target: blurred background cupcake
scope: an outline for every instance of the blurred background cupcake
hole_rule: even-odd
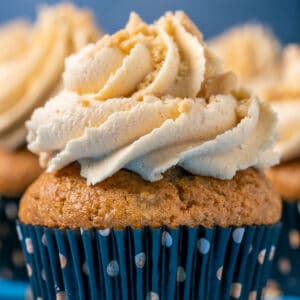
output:
[[[279,138],[276,148],[281,157],[281,164],[267,171],[268,176],[284,201],[283,218],[283,227],[277,252],[275,257],[274,268],[272,276],[276,281],[271,284],[287,294],[300,296],[300,232],[300,212],[299,208],[300,190],[300,117],[300,45],[292,44],[280,47],[275,37],[269,30],[258,25],[244,25],[230,30],[211,41],[211,45],[220,56],[224,58],[226,70],[233,70],[242,75],[241,84],[252,88],[263,99],[269,102],[278,115],[278,128]]]
[[[0,97],[0,238],[0,278],[20,280],[26,280],[25,264],[15,230],[15,220],[17,213],[17,207],[20,196],[30,183],[36,179],[42,170],[39,166],[38,158],[26,149],[26,135],[25,122],[36,107],[43,105],[50,96],[57,93],[61,85],[61,76],[64,66],[65,57],[77,51],[83,46],[99,38],[99,32],[90,13],[86,11],[79,10],[71,5],[60,5],[52,7],[45,7],[39,11],[37,21],[33,24],[19,19],[1,27],[0,32],[0,82],[1,86]]]
[[[264,104],[244,90],[237,89],[235,73],[223,71],[219,60],[203,41],[202,34],[185,14],[168,12],[152,25],[145,24],[137,14],[132,13],[126,27],[113,35],[106,35],[96,43],[67,58],[64,76],[64,89],[35,112],[27,123],[29,149],[40,156],[41,162],[48,169],[26,191],[20,203],[18,228],[35,299],[69,298],[74,299],[256,299],[262,297],[273,259],[279,233],[278,221],[281,215],[281,200],[261,170],[278,162],[278,157],[272,150],[275,139],[275,116],[268,105]]]

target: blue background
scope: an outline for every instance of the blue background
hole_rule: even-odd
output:
[[[270,26],[284,43],[291,42],[300,42],[300,0],[75,0],[73,2],[80,6],[87,6],[92,8],[97,18],[99,25],[106,31],[111,33],[121,28],[126,22],[129,12],[133,10],[141,14],[144,19],[149,22],[157,18],[167,10],[172,10],[183,9],[197,24],[206,37],[210,37],[223,31],[226,27],[245,22],[254,21],[262,22]],[[52,0],[45,1],[37,0],[7,0],[1,1],[0,10],[0,23],[16,16],[26,16],[32,19],[35,15],[35,7],[40,4],[45,3],[53,4],[62,1]]]

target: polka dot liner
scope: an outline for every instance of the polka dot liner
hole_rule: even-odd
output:
[[[21,245],[18,238],[22,238],[21,233],[16,231],[15,221],[17,216],[17,206],[20,198],[0,196],[0,279],[11,280],[23,281],[27,280],[27,274],[24,256],[21,249]]]
[[[272,286],[276,286],[276,290],[281,291],[278,293],[282,293],[295,296],[300,296],[300,249],[300,201],[292,202],[283,201],[282,227],[276,252],[270,253],[269,258],[273,256],[274,260],[273,267],[271,275],[272,285],[268,292],[272,293],[273,291]]]
[[[210,228],[199,227],[195,228],[185,227],[174,229],[164,227],[157,229],[148,228],[117,230],[110,229],[102,230],[64,230],[25,225],[18,223],[19,232],[22,237],[22,244],[31,285],[35,299],[51,300],[56,299],[98,299],[119,300],[139,299],[143,300],[190,299],[260,299],[270,271],[275,248],[280,229],[280,225],[266,226],[248,226],[237,228],[224,228],[220,227]]]

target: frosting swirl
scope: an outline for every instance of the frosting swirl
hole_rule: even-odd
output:
[[[76,10],[72,5],[63,4],[50,8],[42,9],[34,26],[20,21],[15,22],[4,27],[0,32],[0,82],[1,86],[0,97],[0,146],[9,149],[14,149],[24,144],[26,139],[25,120],[29,118],[34,108],[43,104],[50,95],[56,93],[61,85],[60,78],[63,71],[65,57],[77,51],[88,43],[96,40],[99,35],[94,22],[92,18],[88,12]]]
[[[291,44],[281,49],[277,40],[267,29],[258,25],[248,25],[234,28],[217,37],[211,41],[211,45],[225,62],[226,69],[232,70],[241,76],[242,83],[252,88],[263,99],[267,100],[278,115],[278,128],[279,138],[275,150],[279,152],[282,162],[291,160],[300,157],[300,133],[299,135],[300,124],[298,115],[300,111],[300,45]]]
[[[223,73],[219,61],[210,49],[204,44],[201,34],[192,22],[181,11],[174,14],[168,13],[152,25],[145,24],[136,14],[132,14],[126,28],[111,36],[106,36],[97,43],[88,46],[79,53],[68,58],[64,75],[65,89],[42,108],[37,109],[27,124],[29,149],[40,155],[41,161],[52,171],[62,168],[72,162],[77,161],[81,164],[81,174],[91,185],[103,180],[122,168],[126,168],[138,173],[147,180],[153,181],[161,178],[163,172],[175,165],[179,165],[192,173],[226,179],[232,178],[236,171],[250,167],[265,168],[277,162],[278,158],[273,152],[275,118],[268,105],[262,103],[245,91],[236,89],[236,79],[233,73]]]
[[[300,46],[291,44],[285,47],[282,56],[281,80],[273,85],[265,87],[264,91],[264,95],[267,100],[269,100],[278,117],[278,125],[279,139],[276,147],[281,157],[281,161],[289,161],[300,157],[300,122],[299,118],[300,108],[300,88],[299,84],[300,80]]]

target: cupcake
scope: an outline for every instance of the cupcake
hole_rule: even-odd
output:
[[[40,157],[40,161],[47,170],[27,189],[20,203],[18,230],[35,299],[138,299],[257,299],[261,296],[268,277],[280,228],[281,200],[261,170],[277,163],[278,157],[273,151],[276,121],[270,108],[246,91],[236,88],[236,76],[231,72],[223,72],[220,61],[205,44],[199,31],[183,12],[167,13],[153,24],[147,25],[133,12],[125,29],[105,37],[65,60],[64,89],[35,112],[27,123],[28,132],[28,148]]]
[[[268,170],[267,174],[271,180],[274,186],[280,194],[283,200],[283,211],[282,222],[283,224],[278,251],[276,255],[272,275],[273,278],[280,290],[287,294],[300,296],[300,277],[299,272],[300,250],[300,190],[299,186],[300,174],[300,136],[299,129],[300,123],[299,119],[300,107],[300,90],[299,86],[300,72],[300,46],[294,45],[290,45],[284,49],[283,58],[283,76],[281,84],[267,91],[271,103],[278,115],[278,127],[280,138],[277,145],[277,148],[281,155],[281,164]]]
[[[43,105],[50,95],[55,94],[61,85],[61,76],[64,66],[64,58],[77,51],[88,43],[96,40],[99,35],[92,17],[86,12],[82,12],[69,5],[61,5],[51,8],[45,8],[39,12],[38,21],[33,25],[19,19],[0,28],[0,81],[1,85],[0,98],[0,206],[0,278],[23,280],[27,278],[23,256],[15,230],[15,220],[17,213],[17,207],[20,196],[29,185],[43,172],[39,165],[37,157],[26,149],[26,133],[25,122],[36,107]]]
[[[281,164],[268,170],[267,174],[275,188],[283,198],[283,212],[282,221],[283,225],[278,248],[275,256],[272,274],[271,290],[275,287],[278,293],[282,293],[300,296],[300,277],[299,273],[300,245],[300,232],[299,211],[300,191],[299,185],[300,175],[300,136],[299,132],[300,94],[299,82],[300,78],[300,46],[291,44],[279,51],[278,44],[275,37],[261,27],[246,27],[236,28],[223,36],[213,40],[212,45],[220,55],[226,54],[222,56],[227,63],[227,69],[242,73],[241,64],[247,70],[253,70],[258,62],[266,62],[265,69],[255,68],[251,76],[244,77],[243,84],[253,87],[260,96],[271,104],[278,116],[278,127],[279,139],[275,148],[280,155],[281,159]],[[247,39],[247,52],[256,48],[258,57],[249,55],[245,60],[238,52],[246,53],[244,40]],[[229,60],[229,54],[234,47],[238,49]],[[272,74],[265,70],[274,70]],[[265,33],[259,36],[260,31]],[[269,49],[263,52],[262,49]],[[244,73],[251,74],[250,71]],[[239,42],[241,46],[237,47]]]

